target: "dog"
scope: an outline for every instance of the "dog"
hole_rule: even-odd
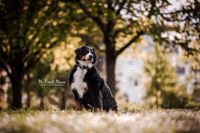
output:
[[[76,63],[72,70],[71,71],[69,77],[69,84],[73,92],[76,103],[76,109],[81,111],[83,107],[88,110],[101,111],[103,110],[107,112],[110,110],[117,111],[117,104],[110,90],[110,89],[106,83],[100,76],[95,66],[95,65],[97,58],[94,48],[87,46],[83,46],[81,47],[76,49],[75,52],[76,56],[75,59]]]

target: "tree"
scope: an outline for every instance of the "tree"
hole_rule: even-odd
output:
[[[64,4],[57,1],[52,1],[48,0],[44,1],[26,0],[2,0],[0,3],[0,61],[0,65],[7,73],[12,85],[12,99],[11,108],[18,109],[22,107],[22,100],[21,102],[22,94],[22,81],[25,73],[27,73],[30,69],[34,67],[47,50],[52,48],[57,45],[60,40],[65,37],[68,21],[63,21],[67,14],[62,11],[65,6]]]
[[[155,48],[155,54],[146,62],[145,66],[145,70],[146,74],[150,77],[150,81],[146,83],[147,91],[145,98],[150,104],[152,106],[160,107],[165,108],[171,108],[184,107],[186,104],[187,99],[186,98],[184,95],[186,94],[185,90],[182,88],[177,86],[177,78],[175,69],[173,68],[166,58],[163,49],[158,45],[156,45]]]
[[[31,75],[32,74],[31,78],[31,82],[28,86],[32,89],[30,90],[35,93],[40,101],[39,108],[42,109],[46,108],[48,103],[58,106],[62,110],[66,108],[66,92],[68,89],[68,83],[67,85],[68,75],[71,68],[74,63],[74,52],[75,47],[78,47],[80,42],[79,43],[79,39],[70,37],[66,37],[66,42],[62,41],[60,45],[51,50],[42,57],[35,67],[30,70]],[[57,83],[58,80],[66,83],[67,84],[61,84]],[[44,83],[47,81],[53,81],[54,83],[52,84]],[[60,101],[56,101],[55,97],[59,97]]]
[[[191,67],[191,68],[187,76],[187,80],[190,85],[192,85],[192,91],[193,89],[192,96],[192,100],[193,102],[197,102],[197,104],[200,100],[200,76],[199,78],[200,72],[200,55],[199,57],[200,52],[199,50],[199,52],[195,52],[191,55],[189,55],[185,52],[184,60],[188,63],[190,63]],[[196,50],[198,51],[200,48],[200,44],[199,46],[200,40],[196,40],[196,41],[192,43],[191,47]]]
[[[102,37],[102,42],[104,45],[105,49],[104,49],[106,57],[106,69],[107,81],[114,95],[116,91],[115,86],[115,66],[117,57],[122,53],[130,46],[138,40],[142,35],[147,34],[151,34],[157,40],[163,41],[169,39],[162,36],[162,33],[167,33],[172,31],[181,32],[187,31],[181,29],[185,26],[180,26],[179,23],[173,23],[176,21],[180,21],[179,18],[184,22],[186,21],[188,27],[192,25],[191,21],[195,23],[198,18],[196,14],[198,7],[196,5],[197,1],[191,2],[189,6],[183,5],[182,9],[175,11],[169,11],[169,8],[172,4],[167,0],[160,1],[156,0],[102,0],[103,1],[89,0],[82,1],[80,0],[73,1],[66,1],[70,4],[76,4],[81,11],[77,9],[77,17],[84,16],[84,15],[92,21],[94,26],[99,27],[98,28]],[[188,48],[188,44],[183,41],[178,43],[186,49]],[[117,38],[125,38],[125,43],[117,42]],[[100,45],[93,45],[98,49],[102,50]],[[83,23],[83,27],[87,27],[90,23]],[[186,13],[187,19],[182,19]],[[91,32],[86,33],[91,35]],[[116,45],[121,43],[121,46]],[[97,35],[97,32],[93,33]],[[96,29],[94,27],[92,29]],[[193,16],[190,15],[193,14]],[[182,38],[179,39],[182,40]]]

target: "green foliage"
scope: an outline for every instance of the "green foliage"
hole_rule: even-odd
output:
[[[4,0],[0,2],[0,11],[1,9],[0,17],[0,45],[1,43],[0,52],[0,64],[7,72],[10,77],[14,71],[11,65],[13,65],[20,68],[22,73],[26,72],[34,67],[34,66],[47,51],[57,45],[66,38],[67,33],[66,29],[70,27],[69,26],[70,21],[64,21],[65,17],[69,15],[69,11],[64,10],[65,4],[60,2],[56,0],[54,1],[48,0],[44,1],[24,0],[20,1],[20,0]],[[61,8],[61,4],[64,4]]]
[[[39,106],[31,101],[34,104],[30,106],[33,108],[36,107],[41,109],[48,108],[54,106],[56,106],[56,108],[59,108],[60,104],[59,102],[63,102],[65,105],[65,100],[63,101],[57,101],[50,97],[54,97],[58,98],[63,96],[61,96],[62,93],[65,99],[65,96],[66,92],[68,89],[67,81],[68,79],[69,70],[64,70],[60,71],[57,69],[52,70],[51,67],[51,65],[55,59],[54,55],[51,51],[45,58],[43,57],[37,64],[35,68],[30,71],[31,75],[32,73],[31,82],[28,87],[32,89],[29,90],[34,93],[32,94],[35,94],[38,99],[39,97],[40,104]],[[58,86],[60,85],[55,83],[49,86],[47,85],[49,84],[42,84],[38,81],[41,80],[44,82],[47,81],[52,81],[56,82],[56,80],[67,82],[62,86]]]
[[[13,108],[22,108],[21,98],[22,86],[21,86],[24,75],[30,72],[30,70],[36,66],[40,61],[44,54],[48,53],[48,51],[58,45],[65,40],[68,34],[67,30],[70,26],[71,20],[65,21],[66,17],[71,13],[68,7],[66,11],[66,4],[58,0],[47,0],[43,1],[27,0],[2,0],[0,3],[0,65],[6,72],[11,81],[13,94],[12,104]],[[45,67],[41,68],[40,75],[47,73],[46,72]]]
[[[185,90],[181,87],[177,86],[177,77],[175,69],[173,68],[166,58],[164,53],[165,53],[163,49],[158,45],[156,45],[155,48],[155,53],[151,59],[146,62],[145,66],[145,70],[146,74],[150,77],[150,81],[146,83],[147,93],[145,97],[145,98],[148,104],[149,101],[150,106],[160,107],[165,108],[181,108],[185,106],[187,102],[187,98],[185,94]]]
[[[35,81],[32,83],[34,83],[32,87],[33,87],[33,92],[34,90],[39,97],[43,97],[46,94],[48,94],[48,90],[47,92],[48,89],[43,89],[46,87],[43,87],[38,84],[38,80],[43,80],[47,75],[48,74],[50,73],[50,68],[49,64],[53,61],[50,61],[54,59],[52,58],[54,57],[48,56],[49,58],[48,60],[40,61],[33,70],[32,72],[33,74],[32,80]]]
[[[119,45],[119,48],[117,46],[116,50],[122,48],[126,43],[116,42],[119,37],[122,37],[125,41],[130,39],[126,37],[130,34],[131,38],[138,34],[142,31],[141,35],[146,34],[150,34],[154,36],[155,40],[160,41],[165,41],[168,46],[170,42],[174,44],[178,44],[187,51],[191,53],[193,49],[189,47],[190,42],[194,41],[199,39],[198,33],[199,29],[198,23],[200,14],[196,12],[198,12],[198,8],[199,2],[195,0],[189,1],[182,3],[182,7],[177,7],[177,9],[169,10],[175,7],[177,2],[173,2],[173,4],[170,0],[156,1],[151,0],[131,1],[122,0],[117,1],[105,0],[100,1],[92,0],[85,0],[84,1],[78,0],[74,1],[66,1],[67,5],[73,5],[74,8],[73,13],[75,17],[78,21],[79,28],[84,28],[87,33],[87,35],[91,37],[91,39],[100,35],[104,44],[103,38],[109,37],[107,38],[115,45]],[[97,46],[101,48],[99,40],[94,39],[94,41],[100,46]],[[115,43],[121,43],[119,44]]]

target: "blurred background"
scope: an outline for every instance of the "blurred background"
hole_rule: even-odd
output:
[[[9,108],[16,109],[26,108],[39,109],[69,109],[74,108],[74,99],[68,84],[68,76],[71,69],[75,63],[74,58],[74,50],[79,47],[84,45],[93,46],[98,56],[98,60],[96,65],[101,75],[107,82],[116,98],[121,110],[132,110],[142,108],[200,108],[200,9],[200,2],[196,0],[93,0],[2,0],[0,2],[0,109],[5,109]]]

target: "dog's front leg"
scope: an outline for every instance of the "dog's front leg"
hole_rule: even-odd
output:
[[[82,109],[82,104],[77,91],[75,89],[71,91],[73,92],[76,103],[76,109],[77,111],[81,111]]]
[[[76,111],[81,111],[82,109],[82,105],[80,101],[78,100],[76,100]]]

